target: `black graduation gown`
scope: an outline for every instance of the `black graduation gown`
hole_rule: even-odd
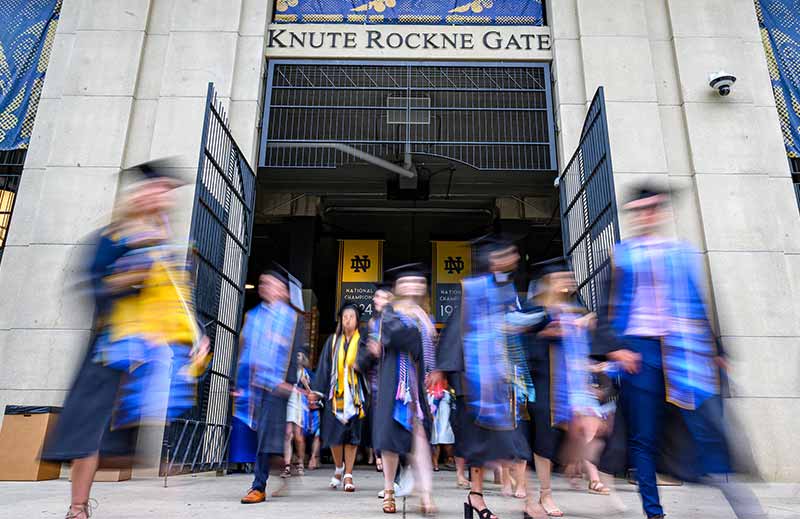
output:
[[[362,430],[364,426],[364,418],[353,417],[345,424],[341,423],[334,414],[332,400],[328,398],[331,386],[331,372],[333,352],[332,340],[334,336],[332,334],[326,341],[317,366],[317,370],[312,389],[316,392],[323,395],[324,406],[320,413],[320,436],[323,448],[328,448],[339,445],[361,445]],[[369,401],[368,383],[361,373],[356,370],[356,375],[359,379],[359,384],[364,391],[365,403]],[[354,347],[365,348],[366,334],[361,334],[360,344],[350,344],[347,348]]]
[[[378,389],[372,400],[375,404],[371,410],[373,427],[372,434],[372,444],[374,449],[402,454],[410,453],[412,448],[412,434],[393,418],[393,414],[398,383],[397,369],[399,354],[404,351],[409,354],[410,360],[416,367],[418,378],[418,393],[424,417],[423,423],[427,434],[430,435],[431,418],[428,405],[424,380],[425,369],[420,331],[415,326],[406,326],[393,312],[390,308],[386,308],[383,315],[382,340],[382,353],[380,359],[376,359],[365,346],[359,353],[359,369],[365,369],[377,360],[378,378]]]
[[[257,429],[258,447],[258,453],[277,455],[283,454],[286,425],[288,395],[265,392],[261,392],[261,401],[259,405],[265,412],[260,413]],[[306,353],[304,337],[304,318],[298,314],[292,351],[287,370],[285,381],[293,386],[297,381],[298,353]]]
[[[441,337],[437,350],[437,369],[447,373],[449,382],[456,394],[456,413],[454,432],[456,439],[456,454],[463,458],[472,466],[481,466],[489,462],[499,460],[526,459],[530,456],[529,448],[519,441],[519,433],[516,429],[508,430],[492,430],[477,425],[466,404],[464,396],[465,392],[463,377],[464,373],[463,324],[460,310],[456,310],[447,323],[447,332]]]

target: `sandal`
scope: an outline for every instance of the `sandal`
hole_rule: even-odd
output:
[[[65,519],[86,519],[90,518],[93,512],[93,509],[97,507],[97,501],[93,499],[89,499],[86,503],[77,505],[71,505],[66,514]],[[80,509],[77,511],[72,511],[73,506]]]
[[[479,519],[500,519],[495,515],[486,507],[480,510],[473,506],[471,502],[471,496],[475,495],[483,497],[483,494],[478,492],[470,491],[468,495],[467,502],[464,503],[464,519],[473,519],[473,512],[477,512]]]
[[[590,481],[588,485],[588,489],[591,494],[603,495],[607,496],[611,493],[610,489],[606,486],[599,480]]]
[[[539,504],[544,510],[546,514],[550,517],[563,517],[564,513],[557,507],[553,509],[549,509],[543,504],[543,500],[545,497],[552,496],[552,489],[540,489],[540,495]]]
[[[344,472],[344,467],[336,468],[334,475],[331,479],[328,486],[332,489],[338,489],[342,484],[342,475]]]
[[[383,466],[381,458],[376,458],[376,460],[375,467],[377,472],[383,472]]]
[[[286,479],[284,478],[289,478],[292,476],[291,465],[287,464],[284,468],[283,472],[282,472],[280,477]]]
[[[384,513],[388,514],[392,514],[396,513],[396,506],[394,494],[394,490],[387,490],[389,489],[383,491],[383,503],[382,508]]]
[[[298,463],[296,467],[296,475],[299,476],[304,476],[305,474],[304,467],[302,463]]]
[[[355,486],[353,482],[353,478],[352,474],[347,473],[349,474],[344,474],[343,478],[344,484],[344,491],[347,492],[351,492],[349,493],[355,492]],[[347,481],[349,478],[349,482]]]
[[[419,507],[418,509],[420,514],[427,517],[435,517],[438,513],[438,509],[435,505],[430,495],[429,494],[426,498],[421,498]]]

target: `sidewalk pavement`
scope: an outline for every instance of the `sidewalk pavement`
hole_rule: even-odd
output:
[[[137,479],[120,483],[96,483],[92,494],[99,503],[92,519],[139,519],[147,517],[174,519],[197,518],[252,518],[309,519],[385,518],[377,493],[383,487],[382,475],[371,469],[356,470],[354,474],[357,491],[353,494],[329,490],[326,486],[333,470],[324,467],[301,478],[292,478],[290,493],[287,497],[276,497],[258,505],[240,505],[239,500],[248,488],[252,477],[240,474],[217,477],[213,474],[171,477],[165,489],[161,479]],[[69,480],[62,479],[35,483],[0,483],[0,509],[2,517],[30,519],[41,518],[64,518],[69,500]],[[611,498],[573,490],[564,478],[554,478],[554,496],[568,519],[593,518],[638,519],[643,517],[635,487],[622,480],[618,481],[618,495],[628,508],[623,512],[615,512]],[[669,519],[729,519],[735,517],[722,496],[716,489],[691,485],[677,487],[661,487],[662,501]],[[800,484],[771,484],[759,483],[753,487],[771,518],[800,518]],[[454,472],[438,472],[435,477],[435,497],[442,519],[463,517],[462,503],[467,491],[456,489]],[[501,496],[499,486],[486,483],[485,493],[490,506],[500,519],[520,519],[522,501]],[[421,517],[415,510],[418,500],[409,497],[407,504],[408,517]],[[402,517],[402,502],[398,498],[398,518]]]

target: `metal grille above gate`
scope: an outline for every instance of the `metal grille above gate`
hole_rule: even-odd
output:
[[[324,146],[331,143],[344,144],[387,160],[400,161],[408,154],[464,163],[479,170],[552,171],[556,168],[549,64],[496,64],[369,62],[297,62],[271,61],[269,65],[263,122],[260,166],[276,168],[329,168],[358,163],[354,157]]]
[[[227,117],[211,83],[208,88],[191,230],[191,239],[195,248],[196,285],[195,298],[196,310],[211,341],[213,359],[209,372],[200,385],[198,405],[188,418],[174,422],[167,432],[165,443],[168,453],[164,474],[195,472],[222,469],[225,465],[230,432],[230,386],[235,367],[237,348],[242,319],[248,258],[250,253],[255,195],[255,176],[230,132]]]
[[[608,296],[602,292],[610,275],[610,254],[615,242],[619,241],[619,227],[603,88],[599,87],[595,94],[585,119],[578,147],[559,179],[562,231],[565,256],[570,257],[582,299],[591,310],[596,310],[599,304]]]

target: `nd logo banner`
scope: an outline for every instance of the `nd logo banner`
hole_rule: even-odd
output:
[[[433,263],[435,267],[432,283],[432,293],[434,316],[436,323],[445,323],[459,309],[461,302],[461,280],[471,274],[471,248],[469,242],[434,241],[433,246]]]
[[[383,242],[379,240],[340,240],[337,292],[337,312],[344,301],[356,303],[362,311],[362,321],[368,320],[372,315],[372,298],[375,288],[375,283],[381,280],[383,275],[382,256],[382,248]]]

